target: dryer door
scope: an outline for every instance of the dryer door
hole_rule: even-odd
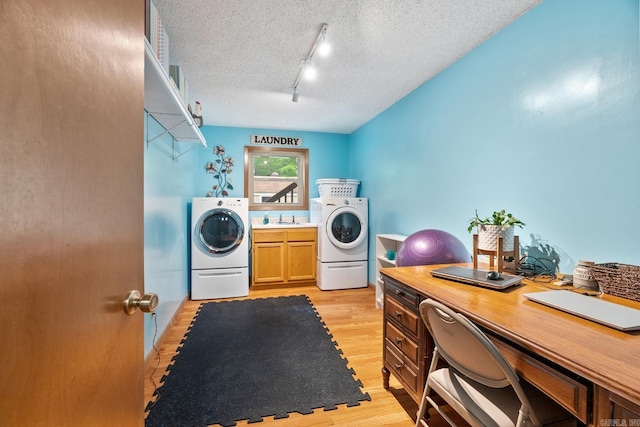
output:
[[[239,215],[232,210],[221,208],[210,210],[201,215],[194,228],[194,234],[193,238],[196,245],[201,251],[210,255],[231,253],[241,244],[245,234],[245,227],[243,222]]]
[[[343,207],[337,209],[330,214],[327,220],[326,227],[326,232],[331,243],[337,247],[344,249],[349,249],[354,248],[361,244],[367,237],[367,225],[365,219],[358,210],[348,207]]]

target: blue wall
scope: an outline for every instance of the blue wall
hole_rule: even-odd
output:
[[[205,172],[205,164],[216,159],[213,150],[216,145],[222,145],[225,149],[225,155],[235,159],[235,168],[230,175],[234,189],[229,191],[231,197],[244,197],[244,146],[249,145],[250,135],[255,134],[303,137],[303,148],[309,149],[309,191],[311,197],[318,197],[318,191],[314,181],[319,178],[344,177],[348,174],[348,136],[340,134],[280,131],[257,129],[214,127],[204,125],[201,129],[209,148],[187,144],[178,144],[179,156],[174,162],[171,138],[165,136],[153,141],[145,152],[144,178],[145,280],[145,292],[157,293],[160,299],[155,318],[145,313],[145,357],[152,351],[154,335],[161,335],[189,292],[190,262],[190,210],[192,197],[204,197],[213,184],[212,175]],[[163,131],[151,117],[148,123],[148,132],[151,138]],[[308,212],[292,211],[295,216],[308,216]],[[252,212],[251,216],[261,217],[264,213]],[[289,211],[282,211],[287,216]]]
[[[145,292],[152,292],[160,295],[155,320],[150,314],[145,314],[145,356],[152,348],[156,321],[158,328],[158,335],[163,332],[188,293],[188,278],[190,273],[188,259],[189,232],[188,227],[188,206],[194,193],[194,170],[196,166],[196,150],[192,144],[179,144],[177,155],[183,153],[175,162],[173,158],[172,139],[166,135],[153,141],[145,151],[144,162],[144,266]],[[148,121],[148,133],[151,138],[161,133],[162,129],[151,117]]]
[[[528,225],[518,232],[522,246],[537,247],[547,243],[560,254],[560,271],[571,272],[578,258],[602,262],[613,261],[640,264],[640,232],[636,222],[640,216],[640,71],[639,18],[638,0],[547,0],[352,134],[350,140],[351,175],[362,180],[362,195],[370,198],[370,233],[409,233],[428,228],[447,230],[465,243],[471,252],[472,240],[465,227],[477,208],[481,215],[489,215],[495,210],[507,209]],[[370,262],[370,280],[373,284],[374,262]],[[370,251],[374,250],[374,239],[370,239]]]
[[[520,233],[522,246],[537,247],[547,243],[561,255],[560,271],[571,272],[578,259],[640,264],[640,232],[634,221],[640,218],[640,15],[638,0],[547,0],[350,135],[203,126],[202,131],[210,148],[197,147],[174,162],[171,158],[171,140],[155,141],[145,153],[145,291],[159,293],[158,326],[160,335],[188,292],[189,262],[188,216],[191,198],[204,196],[212,184],[212,177],[204,172],[205,163],[214,159],[213,147],[221,144],[235,161],[232,197],[244,196],[243,153],[251,134],[302,136],[310,158],[310,197],[317,197],[316,178],[344,177],[361,179],[360,195],[369,198],[370,230],[369,282],[374,283],[375,234],[384,233],[410,234],[425,228],[443,229],[459,237],[471,251],[471,238],[465,228],[475,209],[488,216],[493,210],[508,209],[528,224]],[[151,316],[145,315],[145,354],[150,354],[155,325]]]
[[[195,189],[197,197],[204,197],[211,188],[214,182],[211,174],[206,174],[204,167],[207,163],[217,159],[212,150],[219,145],[224,146],[226,155],[234,159],[235,169],[230,175],[234,189],[229,191],[230,197],[244,197],[244,147],[250,145],[250,135],[289,136],[302,137],[302,148],[308,149],[309,161],[309,194],[311,198],[320,197],[315,183],[317,179],[347,177],[349,170],[349,160],[348,135],[324,133],[241,128],[203,126],[202,131],[207,141],[208,149],[198,148],[198,166],[194,171],[196,185]],[[282,211],[284,215],[308,216],[308,211]],[[265,212],[251,211],[250,217],[262,217]]]

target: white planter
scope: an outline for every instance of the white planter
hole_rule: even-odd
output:
[[[514,251],[514,226],[510,227],[503,231],[500,226],[492,225],[485,225],[477,227],[478,235],[478,250],[497,251],[497,238],[501,236],[503,237],[503,251],[506,252]]]

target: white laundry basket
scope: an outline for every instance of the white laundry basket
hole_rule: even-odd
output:
[[[319,179],[315,181],[318,187],[320,197],[357,197],[357,191],[360,181],[355,179],[343,179],[345,178],[335,179]]]

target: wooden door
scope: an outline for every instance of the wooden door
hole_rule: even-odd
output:
[[[143,315],[126,316],[121,305],[128,290],[143,288],[143,188],[144,2],[127,0],[2,0],[0,7],[0,246],[0,423],[1,427],[27,426],[143,426]]]

